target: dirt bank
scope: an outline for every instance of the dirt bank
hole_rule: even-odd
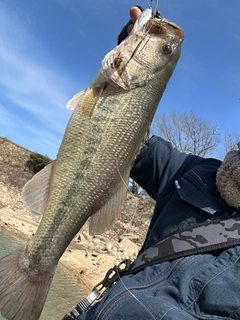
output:
[[[102,279],[109,268],[126,258],[134,259],[142,243],[146,233],[151,215],[153,211],[154,200],[141,198],[128,194],[121,214],[119,218],[110,230],[99,236],[90,236],[88,233],[88,221],[73,240],[59,262],[63,264],[75,275],[78,280],[90,289]],[[40,218],[32,216],[23,206],[21,199],[21,190],[25,183],[32,177],[32,173],[25,165],[30,156],[31,152],[12,142],[5,138],[0,137],[0,226],[11,233],[27,240],[32,238],[40,222]]]

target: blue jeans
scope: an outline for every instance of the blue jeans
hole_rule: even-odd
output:
[[[114,285],[104,297],[102,300],[77,319],[112,320],[125,320],[158,319],[171,320],[216,319],[221,320],[240,319],[240,247],[236,246],[227,250],[192,256],[175,260],[171,262],[166,262],[149,267],[133,276],[134,275],[125,276]]]

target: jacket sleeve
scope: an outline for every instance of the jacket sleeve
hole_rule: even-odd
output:
[[[180,152],[173,148],[171,143],[166,141],[162,137],[153,136],[145,145],[138,156],[135,161],[132,169],[130,173],[131,178],[136,182],[155,200],[157,196],[166,185],[171,178],[179,169],[187,157],[187,153]]]

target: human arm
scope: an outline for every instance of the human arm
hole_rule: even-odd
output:
[[[157,196],[166,185],[171,178],[179,169],[187,157],[187,153],[180,152],[173,148],[171,143],[166,141],[162,137],[153,136],[145,145],[136,159],[133,167],[130,174],[131,178],[136,182],[155,200]]]

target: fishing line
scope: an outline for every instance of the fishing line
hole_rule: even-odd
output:
[[[119,146],[123,139],[123,138],[130,129],[139,121],[142,110],[141,104],[140,103],[137,114],[138,116],[135,121],[130,124],[130,125],[123,134],[122,138],[119,140],[118,144]],[[149,32],[151,28],[151,26],[149,26],[148,30],[145,29],[144,35],[140,42],[139,43],[133,51],[133,52],[127,63],[126,62],[125,68],[126,68],[128,64],[134,56],[142,43],[145,39]],[[118,173],[120,178],[127,189],[128,191],[128,186],[127,182],[124,179],[120,171],[118,164],[118,159],[117,157],[115,158],[117,171]],[[136,204],[135,211],[131,219],[130,224],[132,224],[134,218],[137,211],[137,201]],[[148,40],[140,50],[139,52],[140,54],[149,40],[148,38]],[[127,228],[124,233],[123,234],[127,232]]]
[[[157,16],[159,11],[158,8],[158,0],[156,0],[155,14]]]
[[[119,280],[124,287],[135,300],[140,303],[141,306],[144,307],[145,310],[149,313],[152,318],[152,319],[157,320],[152,313],[144,304],[145,303],[143,303],[129,290],[123,281],[119,274],[118,269],[116,270]]]
[[[123,139],[123,138],[126,134],[131,128],[132,127],[137,123],[140,118],[140,115],[142,111],[141,104],[139,110],[138,114],[138,118],[133,122],[131,124],[127,129],[126,127],[126,131],[123,134],[122,138],[118,141],[118,146],[119,146]],[[116,163],[117,171],[122,181],[128,190],[128,185],[125,181],[120,171],[118,164],[118,159],[116,156],[115,159]]]
[[[134,49],[132,54],[125,66],[126,69],[127,65],[133,57],[135,54],[140,45],[145,38],[149,32],[150,30],[150,26],[149,28],[145,33],[143,37],[140,42],[135,49]],[[142,111],[141,104],[140,107],[138,114],[138,118],[132,123],[131,124],[126,130],[123,135],[124,136],[131,128],[136,123],[137,123],[140,118],[140,115]],[[117,170],[120,177],[124,184],[127,188],[128,190],[128,186],[127,184],[124,180],[120,172],[118,165],[117,158],[115,158],[117,167]],[[141,52],[145,46],[147,42],[146,42],[143,47],[139,53],[141,53]],[[119,146],[122,141],[123,137],[122,138],[119,142]]]
[[[149,33],[151,29],[151,25],[147,27],[149,28],[147,29],[146,30],[147,25],[146,24],[143,37],[137,45],[135,49],[133,51],[131,55],[124,68],[125,69],[126,69],[128,64],[132,59],[136,53],[142,43],[145,39]],[[128,189],[128,185],[127,184],[124,180],[120,172],[117,161],[118,160],[116,157],[115,161],[116,159],[117,170],[120,177],[127,189]],[[124,134],[128,132],[133,125],[138,122],[138,119],[140,119],[141,107],[138,114],[139,115],[137,119],[127,128]],[[142,48],[139,51],[139,55],[141,52],[145,47],[149,40],[148,38],[147,40],[144,44]],[[158,10],[158,0],[156,0],[156,10]],[[121,143],[121,140],[120,139],[119,144]],[[152,0],[151,1],[151,7],[152,5]]]
[[[151,8],[153,13],[153,15],[157,16],[159,11],[158,10],[158,0],[156,0],[155,10],[155,14],[154,15],[153,6],[153,0],[150,0],[150,3],[149,8]]]
[[[152,319],[156,320],[156,319],[150,310],[130,291],[124,283],[119,274],[118,270],[117,269],[117,274],[120,281],[124,287],[137,302],[149,313]],[[131,123],[124,133],[122,137],[118,142],[119,146],[122,142],[123,138],[126,134],[139,120],[141,118],[142,108],[141,103],[138,107],[137,117],[134,122]],[[148,30],[145,29],[144,35],[140,42],[133,51],[133,52],[130,58],[126,64],[125,69],[127,65],[134,56],[141,45],[150,31],[151,27],[149,26]],[[121,180],[128,190],[128,185],[126,181],[124,179],[120,171],[118,163],[118,159],[119,158],[115,157],[117,171]],[[130,225],[131,225],[135,217],[137,210],[137,199],[135,203],[135,208],[134,212],[130,221]],[[143,50],[147,42],[145,42],[139,53]],[[126,229],[122,235],[126,233],[128,229],[126,227]]]
[[[132,215],[131,219],[129,223],[129,226],[132,226],[132,223],[135,217],[137,210],[137,199],[135,199],[135,206],[134,213]],[[128,230],[128,228],[126,228],[126,230],[121,234],[124,235]]]
[[[127,191],[129,187],[127,183],[125,182],[123,177],[119,169],[118,162],[118,158],[115,158],[117,171],[119,175],[119,176],[127,189]],[[131,219],[129,223],[130,227],[132,224],[134,219],[137,212],[137,207],[138,207],[137,203],[137,199],[135,199],[135,209],[132,215]],[[129,227],[128,228],[126,227],[124,232],[121,234],[123,235],[128,231]],[[130,128],[130,127],[125,131],[127,132]],[[134,123],[136,122],[132,123],[132,126]],[[120,145],[120,142],[119,143]]]
[[[152,319],[156,320],[156,319],[150,310],[129,290],[121,278],[117,269],[117,274],[120,281],[124,287],[137,302],[149,313]],[[142,112],[142,108],[141,103],[138,107],[137,117],[134,122],[131,123],[128,127],[123,134],[121,139],[118,142],[118,146],[122,143],[123,139],[123,138],[130,129],[140,120]],[[145,26],[145,28],[143,37],[139,43],[133,51],[128,61],[125,66],[125,68],[126,68],[128,64],[134,56],[138,50],[148,34],[150,32],[151,26],[149,26],[147,30]],[[119,176],[128,191],[128,182],[125,181],[120,171],[118,161],[119,159],[115,156],[116,168]],[[130,225],[131,225],[135,217],[137,210],[137,199],[135,203],[135,208],[134,212],[130,221]],[[139,54],[143,50],[147,43],[146,41],[141,49],[140,48]],[[126,233],[128,229],[126,229],[122,235]]]
[[[139,43],[138,43],[136,47],[133,51],[130,57],[125,66],[125,68],[126,68],[128,64],[132,59],[136,53],[142,43],[145,39],[149,32],[151,28],[151,27],[150,25],[148,30],[145,29],[143,37]],[[141,53],[141,52],[144,48],[146,46],[147,42],[143,45],[143,46],[141,50],[138,52]],[[149,42],[149,39],[148,40]]]
[[[137,123],[140,118],[140,116],[142,112],[142,108],[141,103],[138,107],[138,111],[137,114],[138,116],[135,121],[130,124],[128,128],[127,127],[124,133],[123,133],[122,137],[118,142],[118,144],[119,146],[123,139],[123,138],[126,134],[131,128],[132,127]],[[116,168],[120,178],[125,186],[128,191],[128,189],[129,187],[127,183],[124,179],[120,171],[118,163],[118,158],[116,157],[115,156]],[[137,206],[138,208],[137,199],[135,199],[135,208],[134,213],[133,213],[130,221],[129,224],[131,226],[137,212]],[[128,231],[129,227],[128,228],[126,227],[124,232],[121,234],[123,235]]]

